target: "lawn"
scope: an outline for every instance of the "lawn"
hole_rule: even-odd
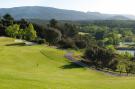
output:
[[[7,44],[14,43],[14,40],[9,38],[0,38],[0,89],[135,89],[135,78],[133,77],[113,77],[113,76],[91,70],[90,70],[76,66],[71,63],[66,59],[64,57],[65,51],[60,50],[43,45],[29,46],[23,46],[19,45],[11,46],[6,46]]]

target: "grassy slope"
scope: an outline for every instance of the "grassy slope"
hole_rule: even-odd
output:
[[[71,66],[69,61],[68,61],[62,56],[66,53],[64,51],[58,50],[56,49],[43,46],[1,46],[8,43],[13,43],[13,40],[11,39],[0,38],[0,45],[1,43],[0,50],[0,89],[134,89],[135,87],[135,78],[131,77],[114,77],[100,73],[95,71],[82,68],[71,68],[76,66]]]

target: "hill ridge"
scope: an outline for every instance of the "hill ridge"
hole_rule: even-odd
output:
[[[77,20],[111,20],[109,19],[116,20],[134,20],[135,17],[130,15],[125,15],[109,14],[105,14],[98,12],[86,12],[71,10],[60,9],[52,7],[36,6],[24,6],[22,7],[5,8],[0,8],[0,16],[2,16],[7,13],[11,14],[14,18],[19,19],[23,18],[30,19],[38,19],[49,20],[54,18],[58,20],[74,20],[72,21]]]

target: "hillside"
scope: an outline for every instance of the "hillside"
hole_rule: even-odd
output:
[[[1,16],[7,13],[10,13],[14,18],[19,19],[23,18],[30,19],[36,19],[49,20],[53,18],[54,18],[58,20],[110,20],[111,17],[111,20],[129,20],[134,18],[134,16],[131,16],[131,19],[129,15],[124,16],[122,15],[117,15],[119,16],[112,14],[114,15],[108,14],[104,14],[96,12],[86,12],[85,14],[85,12],[70,10],[59,9],[55,8],[47,7],[31,6],[26,6],[28,7],[23,7],[7,8],[1,8],[0,10],[0,14]]]
[[[67,52],[60,50],[43,45],[31,46],[23,46],[19,45],[13,46],[4,46],[8,44],[14,43],[14,39],[3,37],[5,38],[0,38],[1,47],[0,48],[0,71],[1,69],[0,76],[0,89],[134,89],[135,78],[133,77],[115,77],[91,70],[86,69],[84,68],[78,67],[72,64],[66,59],[65,59],[63,55]]]
[[[119,16],[114,16],[110,18],[107,19],[109,20],[129,20],[129,18],[124,16],[121,16],[117,15]]]

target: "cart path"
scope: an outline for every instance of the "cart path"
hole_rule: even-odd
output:
[[[99,70],[95,70],[97,69],[91,67],[84,63],[74,58],[73,55],[75,53],[71,52],[68,52],[68,53],[64,55],[64,57],[73,63],[83,67],[86,68],[91,69],[98,72],[101,72],[108,75],[115,76],[127,76],[127,74],[121,74],[121,75],[118,73],[111,72]],[[131,76],[135,76],[133,75],[131,75]],[[129,75],[129,76],[130,76],[130,75]]]

